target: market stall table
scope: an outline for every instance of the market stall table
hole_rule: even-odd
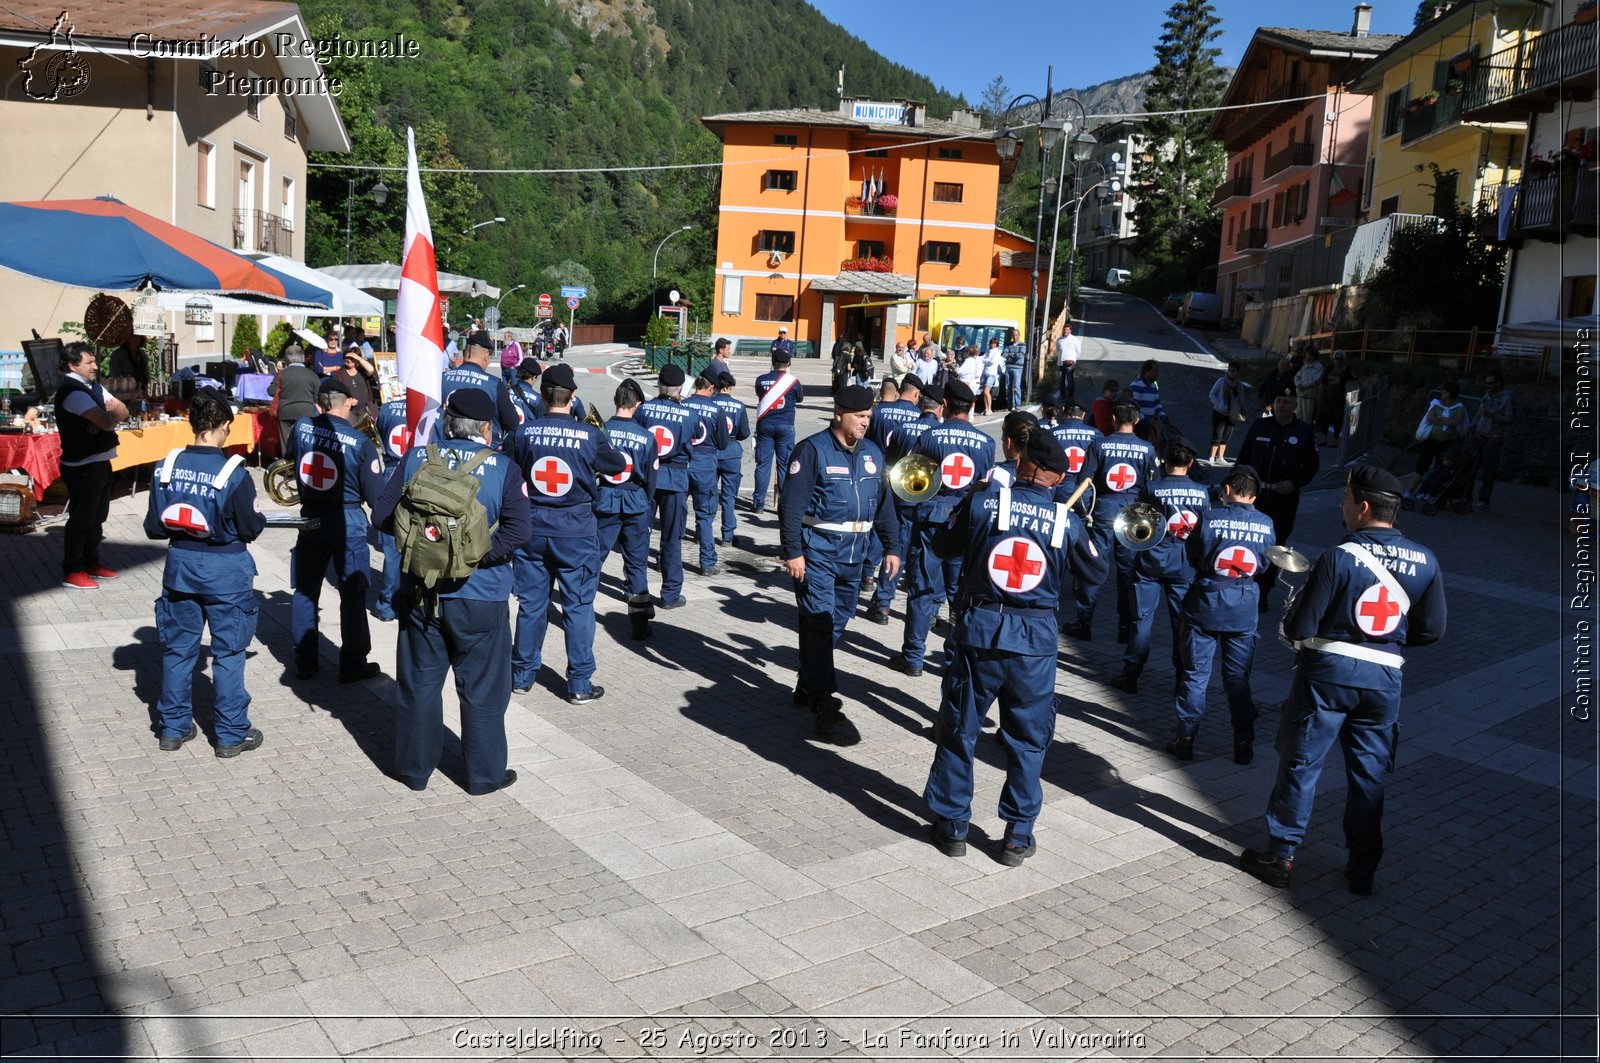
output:
[[[171,450],[192,444],[195,436],[185,419],[166,422],[152,422],[135,429],[119,429],[118,434],[118,453],[111,463],[113,471],[153,464],[162,460]],[[59,463],[61,452],[59,435],[53,432],[41,434],[0,434],[0,469],[21,468],[33,478],[36,498],[42,500],[47,489],[60,475]],[[254,450],[261,436],[261,424],[254,412],[247,411],[235,415],[224,447]]]

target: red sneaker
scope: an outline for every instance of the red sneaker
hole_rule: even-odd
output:
[[[87,572],[76,572],[62,577],[61,586],[72,589],[85,590],[97,589],[99,585]]]
[[[100,565],[90,567],[87,571],[88,575],[96,580],[114,580],[118,578],[118,573],[115,571]]]

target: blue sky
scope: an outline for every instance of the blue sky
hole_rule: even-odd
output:
[[[1055,89],[1080,88],[1147,70],[1154,64],[1154,50],[1169,3],[1164,0],[919,0],[915,3],[862,0],[810,0],[828,18],[869,43],[877,52],[930,78],[934,82],[977,103],[985,86],[999,73],[1014,93],[1043,93],[1047,66],[1054,65]],[[1222,22],[1222,62],[1235,66],[1257,26],[1270,25],[1348,31],[1353,21],[1355,0],[1213,0]],[[1417,0],[1372,0],[1372,33],[1410,32]],[[851,94],[849,70],[845,75],[846,94]]]

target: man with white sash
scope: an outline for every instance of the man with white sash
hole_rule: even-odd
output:
[[[1381,828],[1386,773],[1393,768],[1398,737],[1403,647],[1434,644],[1445,632],[1446,608],[1442,577],[1434,553],[1404,536],[1394,527],[1403,489],[1396,476],[1384,470],[1362,466],[1351,472],[1340,510],[1350,535],[1318,559],[1284,617],[1281,634],[1297,651],[1295,676],[1282,718],[1277,746],[1281,762],[1265,816],[1269,843],[1263,851],[1246,849],[1240,867],[1273,887],[1286,888],[1311,815],[1316,786],[1326,755],[1336,741],[1342,750],[1347,780],[1344,828],[1348,859],[1343,871],[1352,894],[1370,895],[1375,871],[1383,852]]]
[[[772,370],[756,378],[755,389],[757,397],[756,460],[753,500],[753,511],[760,512],[765,508],[768,486],[776,459],[776,483],[774,499],[782,492],[795,439],[795,411],[804,399],[804,387],[789,370],[792,357],[791,349],[774,344],[772,354]]]

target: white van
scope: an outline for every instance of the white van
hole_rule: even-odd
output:
[[[1215,293],[1192,291],[1185,296],[1178,312],[1177,321],[1181,324],[1217,328],[1221,328],[1220,299]]]
[[[1108,270],[1105,281],[1106,287],[1116,289],[1127,283],[1131,276],[1131,272],[1126,269],[1112,268]]]

